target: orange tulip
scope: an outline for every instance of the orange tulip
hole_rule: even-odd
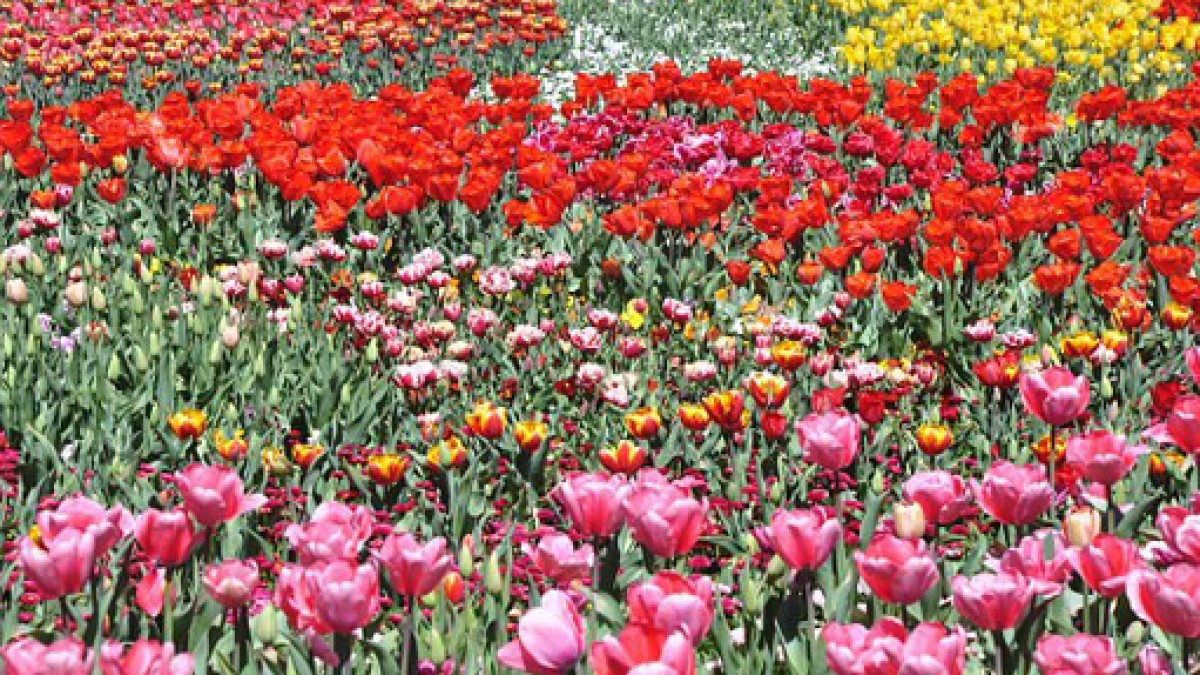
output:
[[[246,456],[248,449],[248,444],[244,437],[244,430],[238,429],[234,434],[232,438],[226,437],[222,430],[217,430],[214,434],[213,440],[217,451],[220,456],[227,461],[233,461],[242,459]]]
[[[750,375],[747,379],[748,389],[757,404],[764,408],[777,408],[785,403],[791,387],[788,380],[776,374],[764,372],[757,372]]]
[[[513,436],[521,450],[531,453],[540,449],[547,436],[548,428],[545,423],[535,420],[526,420],[515,423],[513,429]]]
[[[408,458],[395,453],[383,453],[368,457],[365,472],[368,477],[378,485],[387,486],[398,483],[402,478],[409,465]]]
[[[496,406],[489,402],[479,402],[466,417],[466,423],[475,435],[487,439],[496,439],[503,435],[507,422],[507,414],[505,409]]]
[[[803,365],[805,357],[805,353],[803,345],[799,341],[786,340],[772,345],[771,352],[771,357],[775,364],[786,371],[791,372]]]
[[[318,444],[297,443],[291,447],[291,455],[294,462],[303,469],[309,468],[324,452],[325,448]]]
[[[168,416],[168,425],[174,435],[181,440],[197,439],[202,436],[207,427],[207,416],[202,410],[187,408]]]
[[[647,453],[645,449],[638,446],[628,440],[622,440],[617,446],[601,450],[600,459],[603,466],[613,473],[619,473],[631,476],[647,462]]]
[[[626,414],[624,419],[626,427],[630,434],[641,440],[646,440],[656,437],[662,425],[662,419],[656,408],[650,407],[644,407],[632,411]]]
[[[453,468],[461,466],[466,463],[467,457],[466,450],[461,440],[455,436],[442,441],[431,447],[427,455],[427,462],[430,467],[440,469]]]
[[[954,438],[952,431],[947,425],[926,423],[921,425],[915,434],[919,449],[928,456],[935,456],[941,454],[953,444]]]
[[[692,431],[700,431],[705,429],[710,423],[710,418],[708,413],[703,405],[692,403],[682,403],[678,410],[678,416],[684,427]]]
[[[703,404],[711,419],[726,430],[738,430],[744,428],[748,422],[744,402],[744,394],[739,390],[727,390],[727,391],[711,393],[703,399]]]

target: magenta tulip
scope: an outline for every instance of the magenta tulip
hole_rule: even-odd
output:
[[[1067,559],[1089,588],[1106,598],[1115,598],[1125,592],[1127,576],[1133,571],[1144,567],[1138,546],[1132,541],[1124,540],[1110,534],[1099,534],[1087,546],[1069,549],[1066,553]]]
[[[875,595],[885,602],[904,605],[918,602],[940,579],[937,564],[923,540],[902,539],[889,535],[876,537],[865,550],[855,552],[854,559],[860,575]]]
[[[586,537],[607,537],[619,530],[624,523],[624,514],[621,507],[630,489],[623,476],[610,476],[598,473],[572,475],[557,486],[552,493],[553,498],[561,505],[576,530]]]
[[[1033,592],[1024,577],[1007,574],[996,574],[982,573],[971,577],[957,576],[952,579],[952,605],[959,614],[983,630],[998,631],[1013,628],[1023,616],[1029,604]]]
[[[307,523],[289,525],[284,534],[295,549],[302,565],[311,565],[319,562],[348,561],[357,561],[360,549],[372,533],[374,520],[370,510],[362,506],[348,506],[339,502],[324,502],[316,510]]]
[[[1161,573],[1148,569],[1136,569],[1127,576],[1127,594],[1132,608],[1143,619],[1159,627],[1165,632],[1189,638],[1200,638],[1200,566],[1187,563],[1178,563]]]
[[[836,412],[812,413],[795,424],[800,446],[804,453],[804,460],[830,470],[840,470],[850,465],[858,454],[861,437],[861,427],[857,416],[841,411]]]
[[[3,664],[6,675],[79,675],[91,673],[93,669],[93,656],[83,642],[74,637],[64,638],[48,645],[29,637],[19,637],[0,648],[0,664]]]
[[[267,501],[262,495],[246,495],[242,481],[233,469],[224,465],[212,465],[192,464],[176,475],[176,483],[182,494],[185,508],[199,524],[205,527],[213,527],[232,520],[242,514],[258,509]]]
[[[1034,656],[1034,661],[1042,675],[1123,675],[1128,672],[1125,663],[1117,655],[1111,638],[1107,637],[1083,634],[1078,634],[1068,637],[1053,635],[1045,635],[1039,638]]]
[[[825,643],[828,666],[835,675],[862,675],[866,673],[885,675],[911,674],[932,675],[960,675],[965,667],[966,635],[960,627],[948,629],[942,624],[928,622],[919,624],[910,634],[901,622],[886,616],[869,629],[862,625],[829,623],[820,632]]]
[[[1030,589],[1035,595],[1052,596],[1059,594],[1071,575],[1072,569],[1066,553],[1068,545],[1064,538],[1056,532],[1045,532],[1026,537],[1020,541],[1018,545],[1004,552],[999,563],[999,571],[1016,576],[1024,576],[1029,583]]]
[[[133,519],[128,510],[120,506],[107,509],[87,497],[78,496],[64,499],[52,510],[45,510],[38,513],[37,524],[43,542],[50,543],[65,530],[77,530],[90,533],[93,537],[97,557],[102,556],[133,529]]]
[[[1144,432],[1145,436],[1160,443],[1174,445],[1190,455],[1200,452],[1200,395],[1185,395],[1178,398],[1172,409],[1167,415],[1165,421],[1154,426]]]
[[[989,468],[982,483],[973,482],[973,492],[984,511],[1002,523],[1010,525],[1025,525],[1033,523],[1050,508],[1054,500],[1054,492],[1046,477],[1044,469],[1036,465],[1018,465],[1005,461],[999,461]]]
[[[928,522],[946,525],[958,520],[970,507],[970,499],[965,482],[962,477],[943,470],[916,472],[904,483],[902,491],[905,500],[919,504]]]
[[[387,571],[392,587],[400,594],[410,598],[423,596],[433,591],[442,581],[453,565],[451,558],[447,553],[447,544],[445,538],[437,537],[425,544],[421,544],[409,533],[401,531],[388,536],[374,556]]]
[[[822,566],[841,537],[842,529],[840,522],[821,509],[805,510],[798,509],[789,511],[778,510],[773,513],[769,530],[770,541],[776,553],[792,568],[798,570],[814,570]]]
[[[71,529],[61,531],[53,541],[40,544],[29,538],[23,539],[20,545],[19,562],[26,577],[36,584],[41,600],[50,600],[81,592],[92,576],[96,558],[94,537],[89,532]]]
[[[1035,373],[1023,375],[1020,380],[1019,386],[1023,402],[1029,412],[1048,424],[1055,427],[1063,426],[1076,420],[1085,412],[1090,400],[1090,386],[1086,377],[1074,375],[1070,370],[1062,367],[1055,367]]]
[[[544,595],[540,606],[528,610],[518,621],[517,638],[501,647],[497,655],[499,662],[509,668],[534,675],[558,675],[571,671],[585,652],[586,644],[583,620],[570,597],[562,591],[552,590]]]
[[[1185,351],[1185,363],[1194,381],[1200,385],[1200,347],[1191,347]]]

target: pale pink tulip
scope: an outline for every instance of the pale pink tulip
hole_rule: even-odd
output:
[[[208,566],[203,577],[203,582],[208,595],[219,604],[230,610],[248,606],[252,600],[254,593],[261,584],[258,567],[253,561],[244,561],[235,559]]]
[[[800,446],[804,453],[804,460],[830,470],[840,470],[850,465],[858,454],[861,437],[861,427],[857,417],[843,411],[812,413],[795,424]]]
[[[1117,656],[1111,637],[1077,634],[1069,637],[1054,635],[1045,635],[1039,638],[1034,656],[1034,661],[1042,675],[1124,675],[1127,671],[1126,664]]]
[[[904,484],[902,489],[905,500],[919,503],[928,522],[944,525],[950,524],[960,518],[970,506],[970,496],[963,478],[947,471],[937,470],[914,473]]]
[[[1066,452],[1067,461],[1078,466],[1084,479],[1110,486],[1122,479],[1135,465],[1138,457],[1147,450],[1144,446],[1129,446],[1124,437],[1105,430],[1097,430],[1073,437],[1067,441]]]
[[[1029,604],[1032,592],[1025,578],[1008,574],[994,574],[982,573],[971,577],[957,576],[952,579],[952,605],[958,613],[981,629],[992,631],[1006,630],[1015,626],[1024,614]]]
[[[212,465],[192,464],[176,475],[176,483],[182,494],[185,508],[201,526],[213,527],[232,520],[242,514],[256,510],[267,501],[262,495],[246,495],[242,481],[233,469],[224,465]]]
[[[689,491],[672,483],[656,470],[642,470],[623,504],[624,517],[630,528],[634,540],[646,547],[652,554],[662,557],[671,557],[684,554],[691,550],[708,525],[707,515],[709,507],[707,500],[695,500]]]
[[[19,637],[0,648],[0,664],[3,664],[6,675],[82,675],[93,672],[93,656],[83,642],[74,637],[66,637],[48,645],[29,637]]]
[[[109,641],[101,649],[100,667],[102,675],[191,675],[194,668],[194,657],[186,653],[176,653],[174,645],[170,643],[163,644],[153,640],[141,639],[129,646],[128,650],[119,642]]]
[[[867,673],[882,675],[914,674],[929,675],[961,675],[965,666],[966,635],[961,628],[947,629],[944,625],[936,623],[921,623],[910,634],[900,621],[887,616],[869,629],[862,625],[829,623],[820,632],[825,643],[828,665],[834,675],[863,675]]]
[[[582,580],[590,578],[595,560],[593,548],[588,544],[583,544],[577,549],[569,536],[559,533],[553,533],[542,537],[534,548],[524,545],[524,550],[541,572],[558,584],[568,584],[575,580]]]
[[[37,585],[38,593],[42,600],[51,600],[80,592],[91,578],[94,570],[96,558],[94,536],[86,531],[68,529],[60,532],[54,540],[40,545],[30,538],[26,538],[21,541],[18,559],[25,576]]]

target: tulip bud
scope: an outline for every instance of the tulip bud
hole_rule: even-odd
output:
[[[1111,379],[1106,375],[1100,379],[1099,390],[1101,397],[1106,398],[1111,398],[1114,393],[1114,388]]]
[[[117,154],[112,159],[112,169],[116,174],[121,175],[125,173],[128,168],[128,160],[126,156],[122,154]]]
[[[770,583],[774,583],[779,580],[784,578],[788,572],[789,568],[785,561],[779,555],[774,555],[768,564],[767,569],[767,579]]]
[[[23,279],[17,278],[12,278],[5,281],[5,291],[7,299],[14,304],[23,304],[27,302],[29,297],[28,287]]]
[[[1136,644],[1140,643],[1144,640],[1146,631],[1145,625],[1139,621],[1134,621],[1126,628],[1125,633],[1128,639],[1128,644]]]
[[[133,291],[130,295],[129,307],[134,314],[141,314],[145,308],[143,299],[141,294],[135,287]]]
[[[228,349],[234,349],[238,344],[240,340],[240,329],[236,324],[228,323],[221,327],[221,343]]]
[[[473,572],[475,563],[472,549],[465,539],[459,549],[457,560],[458,571],[465,577],[470,577]]]
[[[91,305],[94,311],[104,311],[107,307],[107,301],[101,289],[97,286],[93,286],[91,290]]]
[[[140,346],[135,346],[132,353],[134,366],[140,373],[144,373],[148,370],[149,366],[148,360],[145,353]]]
[[[35,254],[30,254],[25,261],[25,268],[32,274],[39,277],[45,274],[45,267],[40,257]]]
[[[431,661],[436,664],[444,662],[447,657],[446,649],[442,639],[440,630],[432,630],[427,634],[426,643],[429,645],[428,656]]]
[[[208,363],[215,365],[220,363],[222,359],[222,349],[223,345],[221,341],[218,340],[211,343],[208,354]]]
[[[265,372],[265,358],[263,352],[260,351],[255,358],[253,370],[255,377],[261,377]]]
[[[742,581],[742,598],[744,609],[752,615],[756,615],[762,611],[764,607],[764,599],[761,585],[753,574],[746,572]],[[747,570],[751,569],[747,566]]]
[[[115,381],[121,376],[121,368],[120,361],[115,351],[111,356],[108,366],[107,373],[108,379],[111,381]]]
[[[7,256],[0,256],[0,275],[4,275],[7,271],[8,265],[8,260]]]
[[[1080,506],[1071,510],[1064,520],[1063,526],[1065,535],[1068,541],[1072,546],[1081,547],[1089,545],[1101,530],[1101,521],[1099,513],[1093,508],[1086,506]]]
[[[379,354],[378,341],[373,339],[368,344],[365,353],[365,358],[368,363],[376,363],[379,359]]]
[[[493,551],[489,556],[485,565],[484,576],[484,585],[486,590],[490,593],[498,595],[505,592],[505,580],[500,568],[497,551]]]
[[[64,292],[67,302],[73,307],[81,307],[87,300],[87,294],[88,290],[86,282],[81,281],[78,281],[68,284]]]
[[[15,351],[15,342],[10,334],[6,333],[4,336],[3,345],[3,349],[6,359],[8,359],[12,357]]]
[[[260,642],[266,645],[274,644],[278,638],[279,634],[277,610],[271,605],[267,604],[263,608],[251,621],[254,634]]]
[[[926,521],[923,509],[917,502],[899,502],[893,505],[893,516],[895,535],[903,539],[918,539],[924,536],[926,528]]]

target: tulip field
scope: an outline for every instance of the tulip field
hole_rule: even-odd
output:
[[[574,675],[1025,675],[1182,675],[1200,672],[1200,9],[1197,0],[627,0],[0,0],[0,675]]]

